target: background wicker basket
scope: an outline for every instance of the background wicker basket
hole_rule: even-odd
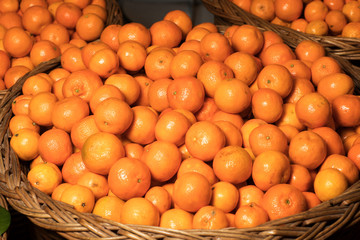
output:
[[[93,214],[81,213],[64,203],[52,200],[49,196],[32,187],[26,178],[29,167],[27,162],[21,162],[10,147],[9,141],[11,136],[8,127],[9,122],[12,115],[11,106],[13,99],[21,93],[21,88],[26,78],[41,72],[48,72],[60,65],[60,59],[56,58],[41,64],[23,77],[11,88],[1,93],[0,110],[0,135],[1,147],[0,170],[0,194],[5,196],[9,205],[19,213],[29,219],[45,237],[36,239],[167,239],[269,239],[325,239],[338,233],[342,234],[360,223],[360,181],[357,182],[341,195],[329,201],[325,202],[310,210],[296,215],[274,221],[270,221],[258,227],[247,229],[240,229],[230,228],[218,230],[173,230],[150,226],[126,225],[101,218]]]
[[[320,36],[302,33],[283,26],[273,24],[250,13],[245,11],[233,3],[229,0],[202,0],[204,5],[215,17],[215,23],[221,25],[226,26],[235,24],[240,25],[247,24],[255,26],[264,31],[269,30],[274,31],[282,37],[285,43],[294,49],[302,40],[312,40],[320,43],[325,47],[328,56],[335,58],[340,64],[343,70],[354,78],[354,82],[358,89],[360,88],[360,69],[359,65],[360,55],[360,39],[355,38],[351,38],[328,36]]]

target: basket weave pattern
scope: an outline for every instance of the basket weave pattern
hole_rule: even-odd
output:
[[[8,126],[12,114],[11,105],[15,97],[21,94],[21,88],[27,78],[41,72],[48,72],[53,69],[60,66],[60,58],[55,58],[38,66],[19,80],[12,88],[1,92],[0,111],[0,132],[1,148],[0,171],[0,194],[5,196],[7,201],[15,210],[29,218],[31,222],[43,229],[53,232],[66,239],[220,239],[325,239],[340,231],[345,231],[360,222],[360,181],[357,182],[341,195],[310,210],[293,216],[268,222],[258,227],[243,229],[230,228],[218,230],[174,230],[151,226],[127,225],[101,218],[93,214],[78,212],[69,205],[61,202],[52,200],[49,196],[32,187],[26,178],[29,167],[28,162],[20,162],[9,143],[11,135]],[[119,20],[115,19],[108,22],[109,24]],[[49,236],[44,239],[56,239]]]
[[[352,77],[357,88],[360,89],[360,67],[354,65],[351,61],[356,61],[360,60],[360,39],[328,36],[320,36],[302,33],[287,27],[273,24],[254,15],[245,11],[233,3],[229,0],[202,0],[204,5],[215,17],[215,22],[220,25],[233,25],[231,24],[240,25],[247,24],[255,26],[263,31],[270,30],[275,32],[280,35],[286,44],[292,48],[295,49],[300,42],[304,40],[312,40],[318,42],[325,47],[328,56],[335,58],[339,63],[344,71]]]

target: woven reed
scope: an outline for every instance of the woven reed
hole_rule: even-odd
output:
[[[360,89],[360,67],[357,66],[357,61],[360,60],[360,39],[355,38],[351,38],[328,36],[320,36],[302,33],[287,27],[282,26],[271,23],[243,10],[229,0],[202,0],[204,5],[215,17],[215,22],[220,25],[226,26],[227,25],[238,25],[249,24],[257,27],[263,31],[270,30],[275,32],[281,36],[285,43],[294,49],[302,40],[312,40],[318,42],[325,47],[328,56],[335,58],[339,63],[344,71],[348,74],[353,77],[355,85]]]
[[[0,135],[1,147],[0,170],[0,194],[5,196],[8,204],[14,209],[25,216],[46,235],[43,239],[163,239],[283,239],[325,239],[337,233],[342,233],[356,225],[360,220],[359,202],[360,198],[360,180],[339,196],[305,212],[285,218],[268,222],[258,227],[243,229],[230,228],[218,230],[174,230],[151,226],[127,225],[101,218],[93,214],[78,212],[69,205],[61,202],[52,200],[49,196],[32,187],[26,178],[29,167],[28,162],[20,162],[9,143],[11,136],[8,125],[12,116],[11,105],[15,97],[21,94],[22,85],[27,78],[41,72],[48,72],[53,69],[60,66],[60,57],[41,64],[23,77],[11,88],[1,93],[0,110]]]

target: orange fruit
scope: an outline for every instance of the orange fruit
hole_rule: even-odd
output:
[[[345,1],[341,0],[324,0],[325,5],[330,9],[328,10],[342,10],[343,7],[345,3]]]
[[[343,173],[347,180],[349,184],[350,185],[354,184],[359,178],[359,171],[353,161],[352,161],[347,157],[343,155],[337,154],[330,154],[324,161],[321,166],[319,171],[329,168],[334,168],[338,170]]]
[[[81,150],[82,159],[86,167],[92,172],[104,175],[108,174],[110,169],[115,162],[120,158],[124,157],[125,153],[124,147],[120,139],[116,136],[110,133],[103,132],[99,132],[92,135],[87,138]]]
[[[265,66],[259,73],[256,80],[257,84],[260,89],[263,88],[270,88],[274,90],[279,93],[282,98],[283,98],[287,97],[290,93],[293,87],[294,82],[290,73],[288,69],[285,67],[281,65],[275,64],[271,64],[266,66]]]
[[[250,147],[255,156],[267,151],[271,150],[278,151],[283,153],[287,153],[288,148],[287,139],[286,135],[280,130],[278,126],[271,124],[262,124],[252,130],[249,136],[249,141]]]
[[[360,6],[359,2],[355,1],[350,1],[345,3],[342,9],[342,13],[346,16],[346,19],[350,22],[359,22],[360,20],[359,16],[360,12],[359,8]]]
[[[238,208],[242,206],[248,205],[252,203],[257,203],[255,204],[260,205],[262,197],[263,197],[264,193],[262,190],[255,185],[251,184],[252,185],[247,185],[243,186],[238,189],[239,195],[239,199]]]
[[[192,229],[193,218],[193,214],[190,213],[184,210],[177,208],[173,208],[164,212],[161,216],[160,220],[160,224],[159,226],[164,228],[182,230],[188,229]]]
[[[300,213],[307,210],[307,203],[305,198],[301,191],[295,187],[289,184],[277,184],[272,187],[268,190],[266,192],[263,197],[261,206],[265,209],[269,216],[269,219],[272,220],[278,219]]]
[[[329,102],[332,102],[337,96],[347,94],[353,94],[354,88],[354,83],[352,79],[349,75],[342,73],[333,73],[322,78],[318,84],[317,89],[318,92],[328,99]]]
[[[96,201],[93,209],[92,213],[106,219],[112,220],[118,222],[120,222],[121,216],[121,209],[125,202],[117,197],[115,196],[104,196]]]
[[[110,46],[110,48],[114,50],[115,51],[117,51],[119,47],[119,34],[120,28],[123,26],[116,24],[109,24],[111,25],[107,25],[103,30],[100,36],[100,41]]]
[[[194,77],[180,77],[182,78],[177,78],[172,81],[168,86],[167,91],[167,95],[170,107],[174,109],[180,108],[188,110],[194,113],[200,109],[203,104],[205,95],[205,91],[202,82],[198,79]]]
[[[129,106],[135,103],[138,99],[139,98],[141,89],[139,84],[132,75],[123,73],[117,73],[119,74],[114,74],[109,77],[105,80],[104,84],[108,84],[116,86],[123,94],[125,98],[126,104],[127,102]]]
[[[93,134],[96,133],[100,132],[100,131],[95,122],[94,114],[89,116],[85,117],[74,124],[71,130],[70,134],[73,145],[79,149],[81,149],[86,139]]]
[[[53,124],[52,121],[52,113],[55,108],[55,104],[57,103],[57,99],[55,95],[53,93],[47,92],[42,92],[32,97],[28,104],[28,113],[30,118],[37,124],[41,126],[50,126]]]
[[[60,48],[54,43],[48,40],[39,40],[33,44],[33,46],[30,52],[30,59],[34,66],[36,66],[43,62],[45,62],[60,56],[61,52],[60,53]]]
[[[329,28],[329,32],[330,31],[332,35],[336,35],[341,34],[345,25],[347,24],[347,21],[345,15],[339,10],[332,10],[330,11],[329,11],[325,18],[325,21]]]
[[[117,54],[119,58],[119,63],[125,70],[132,71],[138,71],[144,67],[146,58],[147,56],[146,50],[144,46],[138,42],[134,40],[128,40],[119,44],[119,46],[117,50]]]
[[[22,22],[24,29],[28,31],[30,34],[39,35],[44,27],[49,24],[53,21],[53,18],[50,12],[47,8],[48,7],[38,6],[35,5],[28,8],[23,12],[22,17]]]
[[[189,157],[191,158],[184,159],[181,163],[177,173],[178,178],[188,172],[196,172],[201,174],[206,177],[210,184],[211,185],[215,184],[218,180],[216,176],[212,167],[204,162],[205,161],[199,160],[200,159]]]
[[[61,183],[62,179],[61,173],[59,169],[56,165],[54,165],[51,163],[42,163],[35,166],[28,172],[27,177],[27,178],[31,185],[32,186],[38,189],[46,194],[51,195],[55,188]]]
[[[247,180],[251,176],[252,166],[252,159],[248,152],[243,148],[239,146],[228,146],[219,150],[214,157],[212,165],[214,170],[215,175],[222,181],[229,182],[233,184],[238,184]]]
[[[196,52],[192,50],[184,50],[180,52],[179,52],[175,55],[171,61],[170,66],[170,74],[173,79],[184,77],[195,77],[200,67],[203,63],[203,61],[199,53]]]
[[[137,75],[134,77],[135,79],[138,83],[140,87],[140,94],[138,98],[134,104],[137,105],[145,106],[149,106],[149,89],[151,85],[152,85],[154,81],[147,77],[143,74],[139,75]]]
[[[23,57],[29,54],[33,46],[33,41],[29,33],[26,32],[23,28],[19,27],[14,27],[12,28],[7,30],[3,38],[3,42],[4,50],[8,53],[13,57]]]
[[[130,199],[122,206],[120,222],[124,224],[134,224],[141,225],[158,226],[160,221],[160,216],[159,212],[155,206],[148,200],[144,198],[137,197],[133,197],[135,198]]]
[[[231,2],[235,4],[235,5],[239,7],[245,11],[250,12],[251,0],[231,0]]]
[[[275,10],[274,1],[264,0],[253,0],[251,3],[250,9],[250,13],[254,14],[254,15],[259,17],[265,20],[270,21],[275,17]]]
[[[39,139],[39,148],[38,146],[40,156],[47,162],[55,163],[57,166],[61,166],[72,153],[73,148],[69,134],[65,131],[61,129],[52,128],[42,133]]]
[[[224,134],[226,139],[226,143],[225,146],[242,146],[242,136],[239,128],[229,121],[224,120],[220,120],[218,121],[214,121],[215,124],[222,130]]]
[[[187,172],[177,179],[174,184],[173,195],[173,199],[175,204],[180,208],[186,211],[191,212],[196,212],[201,208],[208,205],[211,199],[211,186],[207,179],[202,174],[195,172]]]
[[[76,5],[72,3],[68,2],[69,3],[64,2],[58,6],[54,17],[56,21],[64,26],[68,29],[75,29],[78,20],[82,15],[82,10]]]
[[[218,151],[225,146],[225,138],[224,134],[220,128],[213,123],[209,121],[200,121],[193,124],[188,130],[185,136],[185,144],[190,154],[194,157],[204,161],[209,161],[213,159]]]
[[[297,59],[292,59],[287,61],[283,64],[287,69],[288,69],[290,73],[295,79],[295,80],[299,78],[304,78],[310,80],[311,78],[311,71],[309,67],[302,61]]]
[[[193,228],[196,229],[210,229],[210,230],[226,228],[229,225],[225,212],[218,208],[213,206],[205,206],[201,208],[194,214],[193,219]]]
[[[84,7],[82,11],[84,15],[85,14],[92,13],[97,15],[101,18],[103,22],[106,22],[107,18],[107,13],[106,8],[100,6],[95,4],[88,4],[88,5]]]
[[[13,134],[19,130],[22,129],[29,129],[39,133],[40,131],[40,127],[34,122],[31,119],[28,115],[23,114],[19,114],[12,117],[9,122],[9,129],[11,133],[12,134]]]
[[[22,17],[16,12],[5,12],[0,15],[0,24],[4,26],[7,30],[8,29],[15,27],[18,27],[23,28],[22,23]]]
[[[318,198],[314,192],[303,192],[303,194],[307,202],[308,209],[310,209],[320,204],[321,202],[319,198]]]
[[[76,96],[82,99],[87,102],[89,102],[91,97],[93,96],[95,91],[103,85],[101,78],[95,73],[92,71],[88,69],[83,69],[85,70],[81,70],[73,72],[66,78],[63,84],[62,91],[62,92],[65,98],[66,97]]]
[[[217,87],[214,94],[214,98],[216,106],[221,110],[228,113],[241,113],[251,105],[251,95],[249,87],[242,81],[238,79],[234,78],[229,78],[220,82]]]
[[[19,4],[20,6],[19,2],[15,1],[8,0],[6,1],[2,1],[0,5],[2,14],[4,12],[16,12],[19,8]]]
[[[132,108],[133,116],[132,121],[130,125],[127,129],[124,135],[132,142],[143,144],[149,144],[155,140],[155,127],[157,123],[158,119],[158,114],[150,108],[146,106],[136,106]]]
[[[169,105],[169,104],[167,96],[167,90],[169,85],[173,80],[166,78],[162,79],[155,80],[151,85],[150,84],[148,96],[149,94],[149,105],[155,110],[159,112],[161,112],[170,106]]]
[[[28,111],[29,103],[32,97],[33,96],[28,95],[24,95],[22,94],[16,97],[15,98],[12,103],[11,108],[14,115],[19,115],[21,114],[28,115]]]
[[[196,28],[201,27],[206,29],[210,31],[211,32],[218,32],[218,28],[217,27],[214,23],[210,22],[204,22],[200,23],[193,27],[194,28]]]
[[[78,19],[76,23],[75,29],[80,38],[86,41],[93,41],[99,38],[100,38],[101,33],[105,26],[104,21],[97,15],[93,13],[87,13],[82,15],[78,18]]]
[[[318,85],[322,78],[329,75],[333,73],[337,73],[341,72],[341,68],[339,64],[335,59],[331,57],[325,56],[326,57],[321,57],[313,62],[311,66],[312,80],[313,84],[316,86]]]
[[[257,155],[255,159],[253,164],[252,173],[252,178],[256,186],[261,190],[266,191],[273,186],[278,184],[285,183],[289,180],[291,171],[290,162],[289,158],[283,153],[278,151],[270,150]]]
[[[263,46],[264,42],[264,38],[261,31],[257,28],[251,25],[250,25],[244,24],[246,25],[241,25],[233,34],[232,39],[231,37],[232,46],[235,51],[242,51],[248,53],[252,55],[257,55],[255,54],[259,53]]]
[[[297,45],[295,49],[295,53],[298,59],[304,61],[308,61],[311,63],[320,58],[325,56],[325,50],[323,46],[319,43],[311,40],[303,40]]]
[[[137,143],[128,143],[124,145],[125,151],[125,156],[127,157],[141,159],[141,157],[144,151],[144,147],[141,145]]]
[[[226,121],[230,122],[234,125],[239,129],[241,129],[241,128],[244,123],[244,121],[242,117],[238,114],[233,114],[229,113],[219,110],[212,115],[212,116],[210,120],[211,122],[222,121]]]
[[[329,101],[323,96],[319,92],[309,93],[304,95],[297,101],[295,105],[295,109],[296,115],[301,123],[310,128],[313,128],[325,126],[329,122],[331,115],[331,107]]]
[[[250,146],[249,139],[250,133],[251,135],[252,130],[261,125],[267,123],[263,120],[254,118],[252,118],[246,121],[245,122],[240,129],[242,135],[243,141],[243,146],[247,148],[251,147]]]
[[[315,20],[324,20],[329,10],[325,3],[322,1],[313,1],[309,3],[304,7],[304,15],[305,19],[309,22]]]
[[[149,169],[145,163],[138,159],[125,157],[119,157],[111,166],[108,175],[108,181],[110,189],[115,195],[121,199],[126,200],[136,197],[140,197],[145,195],[146,191],[150,188],[151,174]]]
[[[357,96],[350,94],[344,94],[346,95],[337,96],[332,102],[332,111],[335,122],[340,126],[345,127],[350,127],[359,125],[360,121],[360,115],[359,108],[360,100]]]
[[[61,67],[70,72],[74,72],[82,70],[85,70],[87,67],[84,62],[84,60],[81,55],[82,53],[81,49],[75,46],[69,46],[67,49],[63,50],[61,56],[60,60],[61,60]]]
[[[52,84],[46,79],[40,75],[38,74],[31,76],[26,79],[22,87],[22,90],[23,94],[28,95],[35,95],[40,92],[51,92],[52,88]]]
[[[234,77],[233,71],[225,63],[218,61],[208,61],[204,63],[203,63],[198,70],[197,74],[197,78],[203,83],[206,95],[210,97],[213,97],[216,89],[220,82],[228,78],[230,78]]]
[[[170,70],[170,65],[173,58],[175,54],[170,48],[166,48],[160,47],[157,49],[155,49],[149,53],[145,61],[144,69],[146,74],[149,79],[155,80],[165,78],[169,78],[171,77]]]
[[[182,31],[180,27],[176,24],[173,22],[169,20],[160,20],[155,22],[151,25],[149,29],[151,36],[151,44],[154,45],[169,47],[171,48],[179,45],[182,39]]]
[[[200,41],[200,51],[202,59],[206,62],[207,61],[212,60],[219,61],[223,61],[229,56],[230,56],[233,51],[231,46],[228,40],[223,34],[216,32],[211,32],[213,33],[206,34]]]
[[[21,160],[28,161],[32,160],[38,156],[39,154],[38,148],[39,144],[39,140],[40,136],[38,132],[28,129],[21,129],[17,131],[16,131],[10,140],[10,145],[16,154]]]
[[[273,64],[278,64],[282,65],[286,63],[287,61],[295,59],[295,55],[291,48],[286,44],[282,42],[278,42],[280,43],[276,43],[272,44],[266,48],[261,52],[260,58],[263,65],[266,66]]]
[[[198,27],[191,29],[187,35],[185,39],[185,42],[187,42],[191,40],[195,40],[200,42],[203,37],[212,32],[209,31],[209,30],[203,27],[198,26]]]
[[[244,82],[248,86],[254,82],[257,76],[258,72],[258,70],[255,58],[251,55],[247,53],[243,52],[234,52],[224,60],[224,63],[229,67],[230,67],[233,72],[233,75],[238,79]],[[226,78],[232,78],[231,74],[230,76],[226,76]]]
[[[235,215],[235,227],[240,228],[244,228],[255,227],[264,223],[268,221],[269,217],[267,213],[261,206],[256,203],[253,202],[248,205],[244,205],[239,207],[236,212]]]
[[[61,169],[64,182],[72,184],[76,184],[79,178],[87,172],[89,172],[84,163],[81,156],[81,152],[79,151],[80,152],[75,152],[70,155],[65,161]]]
[[[288,182],[289,184],[294,186],[303,192],[311,190],[313,185],[313,180],[309,171],[307,168],[301,165],[297,164],[291,164],[291,168],[289,181]]]
[[[328,35],[329,29],[329,28],[327,24],[324,20],[314,20],[309,22],[305,29],[305,33],[322,36],[324,36]]]
[[[60,201],[61,196],[64,190],[73,185],[69,183],[62,183],[58,185],[53,191],[51,195],[51,198],[55,200]]]
[[[284,104],[283,105],[283,113],[281,117],[276,123],[277,126],[289,125],[294,127],[298,130],[300,131],[304,129],[305,128],[304,124],[301,123],[295,111],[295,104],[293,103],[286,103]]]
[[[305,78],[295,78],[293,87],[289,95],[286,97],[285,102],[290,103],[296,103],[300,98],[306,94],[310,93],[315,92],[315,90],[314,86],[310,80]]]
[[[117,98],[113,97],[105,100],[99,103],[94,113],[95,121],[98,128],[102,131],[115,134],[120,134],[125,132],[131,125],[134,118],[134,112],[126,102]]]
[[[95,198],[93,193],[89,188],[76,184],[65,189],[61,196],[60,201],[64,202],[73,206],[76,211],[89,213],[92,212],[93,208],[95,204]]]
[[[119,57],[113,50],[109,48],[105,48],[97,51],[94,54],[89,60],[89,63],[88,68],[99,75],[99,76],[103,78],[107,78],[116,73],[116,72],[119,67]]]
[[[316,128],[312,129],[312,131],[318,134],[325,142],[327,146],[327,155],[335,154],[339,154],[344,155],[345,153],[344,146],[340,136],[336,131],[329,127],[318,127],[320,128]]]
[[[77,96],[71,96],[66,98],[65,98],[56,102],[53,107],[53,110],[51,114],[51,118],[53,125],[57,128],[65,130],[66,132],[70,132],[72,127],[76,122],[85,117],[89,115],[89,107],[86,101]]]
[[[109,190],[109,186],[106,177],[89,171],[90,172],[86,172],[80,176],[77,182],[77,184],[87,187],[92,191],[95,197],[95,201],[107,195]]]
[[[306,26],[308,25],[307,19],[306,21],[304,18],[299,18],[291,22],[290,28],[295,30],[299,32],[305,33]]]
[[[146,199],[150,201],[158,210],[161,215],[170,209],[172,200],[170,195],[166,189],[160,186],[153,186],[155,187],[151,187],[146,193],[144,197]]]
[[[181,154],[179,150],[175,144],[163,141],[155,141],[145,147],[146,154],[143,155],[141,160],[147,165],[150,170],[152,178],[153,179],[160,182],[164,182],[172,178],[177,172],[180,166],[181,160]]]
[[[290,0],[275,0],[274,4],[275,8],[275,15],[284,21],[292,22],[300,17],[303,11],[303,1],[301,0],[292,1]]]
[[[352,160],[359,170],[360,168],[360,154],[359,149],[360,151],[360,146],[359,144],[355,144],[351,146],[348,151],[346,156],[351,160]]]
[[[314,189],[315,193],[317,196],[322,202],[327,201],[336,197],[343,193],[348,187],[348,182],[344,174],[337,169],[333,168],[329,168],[319,171],[317,174],[314,181]]]
[[[276,91],[269,88],[262,88],[255,92],[252,96],[252,112],[255,118],[264,120],[265,122],[269,123],[273,123],[280,119],[282,115],[283,109],[283,100],[282,98]]]
[[[178,49],[178,53],[179,52],[186,50],[192,50],[200,54],[201,54],[200,47],[200,42],[199,40],[191,39],[192,40],[185,41],[181,43]]]
[[[299,133],[299,130],[295,127],[291,125],[287,125],[285,124],[283,125],[279,125],[277,126],[281,129],[280,130],[284,132],[284,134],[287,136],[288,144],[294,136],[298,133]]]
[[[290,141],[289,148],[289,156],[292,163],[298,164],[303,166],[311,170],[315,169],[321,165],[325,159],[327,154],[327,147],[325,142],[316,132],[305,130],[300,132]]]
[[[239,199],[239,195],[238,190],[234,185],[228,182],[224,181],[220,181],[212,185],[212,196],[210,204],[211,205],[227,213],[231,212],[233,210],[237,207]]]
[[[164,141],[175,144],[178,146],[184,144],[185,140],[185,135],[191,124],[187,118],[181,113],[176,111],[171,110],[171,111],[164,113],[158,120],[155,126],[155,135],[156,139],[160,141]]]
[[[341,35],[343,37],[359,38],[360,36],[360,24],[357,22],[349,22],[351,23],[347,23],[342,30]]]
[[[108,84],[104,84],[106,85],[102,85],[95,89],[95,90],[91,95],[89,103],[90,108],[92,113],[96,112],[95,111],[95,110],[100,103],[105,100],[112,97],[117,98],[124,101],[126,99],[125,98],[121,91],[116,86]]]
[[[173,22],[181,29],[182,33],[182,38],[185,39],[185,38],[188,33],[192,28],[193,27],[192,20],[188,14],[182,10],[173,10],[168,12],[167,12],[163,19],[164,20],[168,20]]]
[[[12,65],[12,61],[10,61],[10,57],[5,51],[1,50],[0,50],[0,57],[1,61],[0,68],[0,78],[3,79],[6,72],[10,67]]]
[[[150,46],[151,40],[151,35],[150,30],[143,25],[143,24],[135,22],[131,22],[123,25],[119,30],[118,35],[118,40],[120,44],[124,41],[128,40],[132,40],[136,41],[140,43],[146,48]]]

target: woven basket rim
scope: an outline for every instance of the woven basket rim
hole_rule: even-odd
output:
[[[135,225],[127,225],[104,219],[93,214],[81,213],[64,203],[54,200],[49,196],[30,185],[26,178],[26,163],[20,162],[9,144],[10,135],[8,124],[12,114],[11,109],[12,100],[20,94],[22,85],[27,78],[41,72],[47,72],[60,65],[60,57],[41,64],[23,77],[11,88],[3,92],[4,96],[0,103],[0,131],[2,142],[2,156],[0,162],[0,194],[5,196],[9,205],[17,211],[27,216],[35,225],[48,230],[56,232],[61,236],[67,239],[102,239],[106,238],[117,239],[161,239],[165,238],[190,239],[203,239],[219,237],[243,239],[260,239],[277,237],[311,239],[316,238],[326,238],[341,230],[348,229],[360,221],[359,203],[360,199],[360,179],[341,195],[305,212],[281,219],[270,221],[258,227],[243,229],[229,228],[217,230],[174,230],[151,226]]]

